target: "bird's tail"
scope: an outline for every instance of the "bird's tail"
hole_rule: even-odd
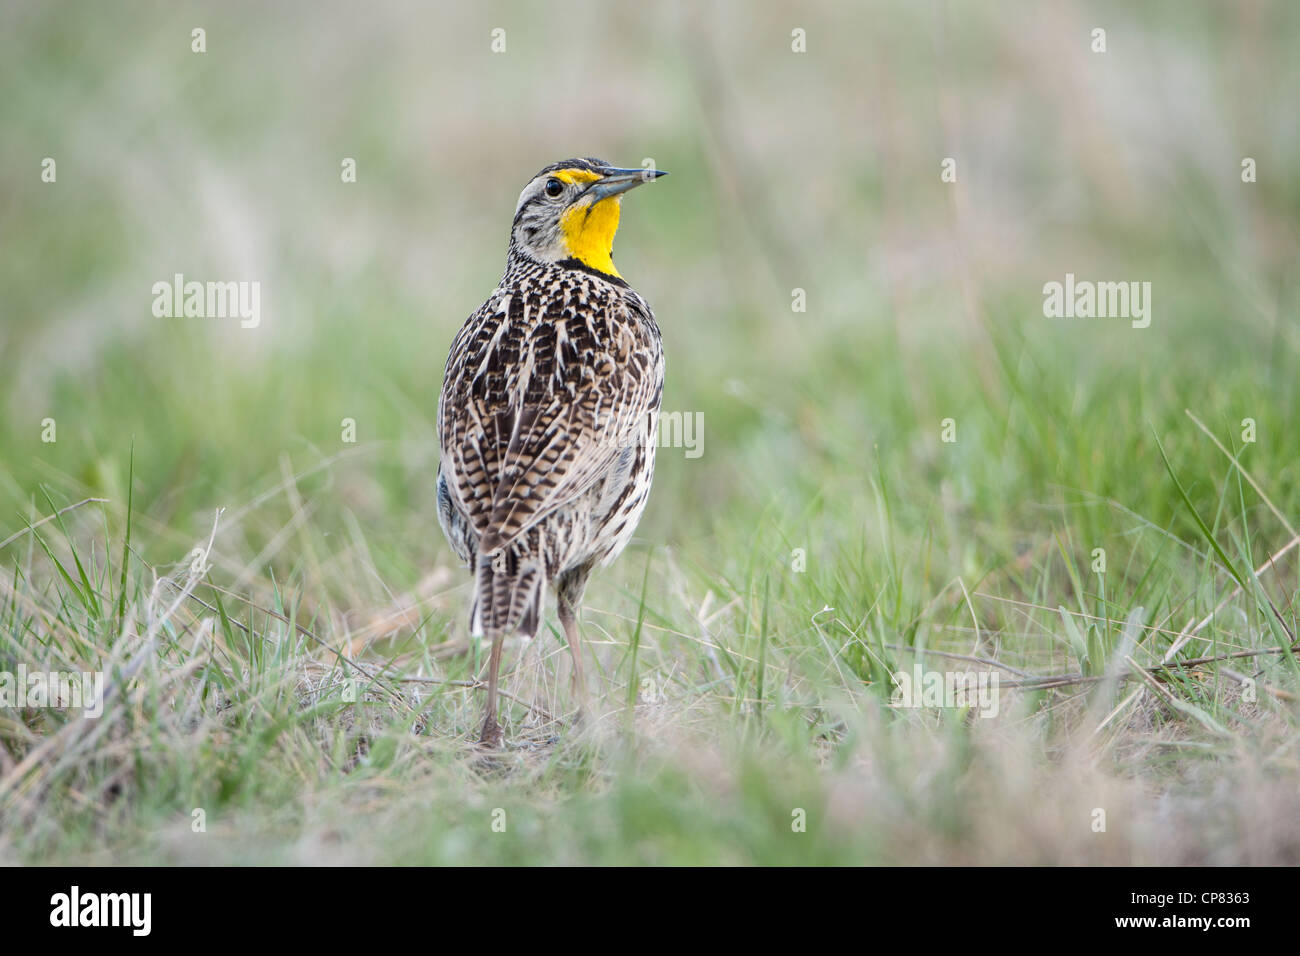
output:
[[[471,632],[476,636],[485,636],[491,639],[516,631],[530,638],[536,636],[541,618],[545,578],[544,567],[534,559],[522,557],[508,549],[493,556],[478,555],[476,567],[475,599],[471,612]]]

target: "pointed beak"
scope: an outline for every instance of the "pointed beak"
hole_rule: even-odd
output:
[[[593,196],[593,204],[610,197],[618,195],[644,183],[650,182],[668,173],[664,170],[639,168],[633,169],[612,168],[604,171],[604,177],[585,191]]]

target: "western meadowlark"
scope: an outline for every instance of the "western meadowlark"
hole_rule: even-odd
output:
[[[437,481],[438,519],[454,551],[475,573],[475,595],[470,617],[471,632],[490,641],[487,700],[480,743],[495,748],[504,738],[497,717],[498,676],[503,639],[513,632],[535,637],[542,616],[545,585],[555,590],[558,614],[573,661],[573,679],[581,707],[585,694],[577,614],[592,569],[612,562],[628,543],[646,503],[651,484],[664,371],[661,337],[650,307],[619,275],[611,258],[623,192],[665,174],[662,170],[620,169],[590,158],[565,160],[543,169],[522,189],[515,212],[503,279],[487,301],[467,320],[451,344],[438,410],[441,459]]]

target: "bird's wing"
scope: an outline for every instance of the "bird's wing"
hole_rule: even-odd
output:
[[[503,422],[490,395],[499,387],[495,381],[478,388],[476,384],[482,377],[480,366],[487,360],[491,365],[485,372],[495,380],[503,377],[500,356],[493,361],[496,321],[507,317],[498,314],[496,299],[489,299],[460,329],[450,349],[440,395],[438,413],[441,469],[450,499],[477,534],[481,534],[491,507],[501,455],[508,443],[508,424]]]
[[[472,526],[481,535],[480,554],[492,554],[559,507],[581,495],[609,471],[624,448],[640,439],[646,416],[657,410],[662,390],[663,364],[657,329],[639,297],[608,296],[602,310],[590,302],[580,317],[570,308],[527,321],[526,308],[549,308],[541,303],[513,299],[495,314],[503,322],[482,322],[477,330],[463,329],[452,350],[464,352],[453,380],[451,359],[440,405],[444,461],[449,461],[448,476]]]

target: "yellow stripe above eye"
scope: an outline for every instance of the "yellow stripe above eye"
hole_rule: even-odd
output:
[[[550,173],[549,176],[569,184],[582,183],[592,183],[604,177],[596,173],[580,169],[562,169]]]

